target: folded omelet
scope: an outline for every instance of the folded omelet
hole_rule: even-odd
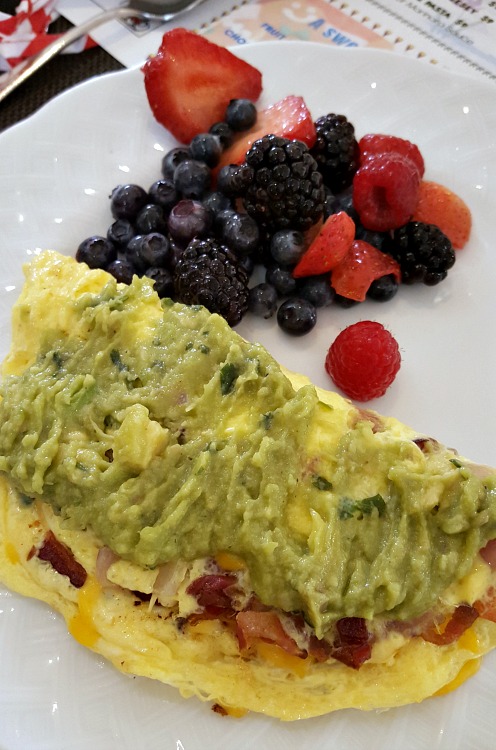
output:
[[[238,715],[249,709],[287,720],[315,716],[341,708],[382,709],[414,702],[453,689],[477,670],[481,656],[496,645],[496,556],[496,482],[493,470],[475,465],[430,438],[310,384],[306,378],[284,371],[261,346],[244,341],[218,315],[158,298],[149,280],[135,278],[130,287],[59,254],[45,251],[26,267],[26,283],[13,312],[13,342],[3,367],[0,412],[0,579],[13,590],[44,601],[63,615],[73,636],[126,672],[155,678],[214,704],[217,711]]]

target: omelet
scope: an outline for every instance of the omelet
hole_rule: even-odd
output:
[[[454,689],[477,670],[481,657],[496,645],[496,482],[493,470],[476,465],[392,418],[359,408],[337,394],[316,388],[305,377],[286,371],[259,345],[242,340],[218,315],[158,298],[148,280],[135,278],[130,286],[49,250],[25,267],[26,283],[13,311],[12,347],[3,365],[0,410],[0,579],[14,591],[44,601],[62,615],[72,636],[123,671],[174,685],[183,695],[211,702],[215,710],[235,716],[253,710],[286,720],[313,717],[343,708],[384,709],[419,701]]]

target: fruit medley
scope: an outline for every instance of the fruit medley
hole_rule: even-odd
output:
[[[110,206],[113,219],[106,236],[92,236],[81,242],[75,257],[91,266],[104,268],[122,282],[129,283],[135,274],[150,276],[159,295],[190,304],[202,304],[235,326],[247,312],[266,318],[274,316],[282,329],[292,335],[303,335],[316,325],[318,308],[333,304],[348,307],[368,299],[390,301],[402,283],[436,285],[444,279],[455,261],[455,250],[466,244],[471,230],[471,213],[463,201],[445,186],[424,180],[424,160],[417,145],[393,135],[371,133],[358,140],[352,123],[342,114],[329,113],[314,120],[302,97],[291,95],[258,112],[255,104],[262,90],[262,73],[227,50],[192,32],[179,28],[165,33],[160,49],[143,67],[145,89],[154,116],[181,143],[163,156],[160,177],[146,189],[136,184],[119,185],[112,191]],[[263,269],[263,281],[251,282],[254,269]]]

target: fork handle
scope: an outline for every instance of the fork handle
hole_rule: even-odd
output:
[[[6,73],[0,83],[0,103],[4,100],[7,96],[44,65],[69,45],[88,33],[95,28],[113,19],[123,19],[133,17],[150,17],[152,14],[145,14],[128,7],[117,7],[101,13],[85,22],[70,29],[48,45],[41,51],[27,61],[23,61],[10,71]]]

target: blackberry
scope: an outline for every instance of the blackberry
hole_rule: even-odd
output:
[[[315,123],[317,137],[315,143],[310,152],[314,157],[323,176],[325,185],[329,187],[333,193],[338,193],[351,184],[355,173],[359,165],[359,148],[355,135],[354,127],[344,115],[330,113],[317,119]]]
[[[246,155],[246,163],[254,170],[253,178],[242,196],[245,209],[262,227],[270,231],[289,228],[305,230],[312,226],[322,215],[325,196],[322,176],[305,143],[272,135],[267,135],[253,143]]]
[[[226,247],[211,237],[206,239],[193,239],[183,252],[174,269],[174,280],[175,298],[186,304],[199,304],[205,306],[210,312],[221,314],[231,326],[236,325],[242,318],[248,308],[248,276],[245,270],[238,262],[235,255]]]
[[[445,279],[448,271],[455,264],[455,254],[451,242],[437,226],[416,221],[412,221],[397,229],[391,235],[386,237],[382,245],[382,250],[397,260],[401,268],[403,282],[409,284],[420,281],[429,286],[435,285]]]

